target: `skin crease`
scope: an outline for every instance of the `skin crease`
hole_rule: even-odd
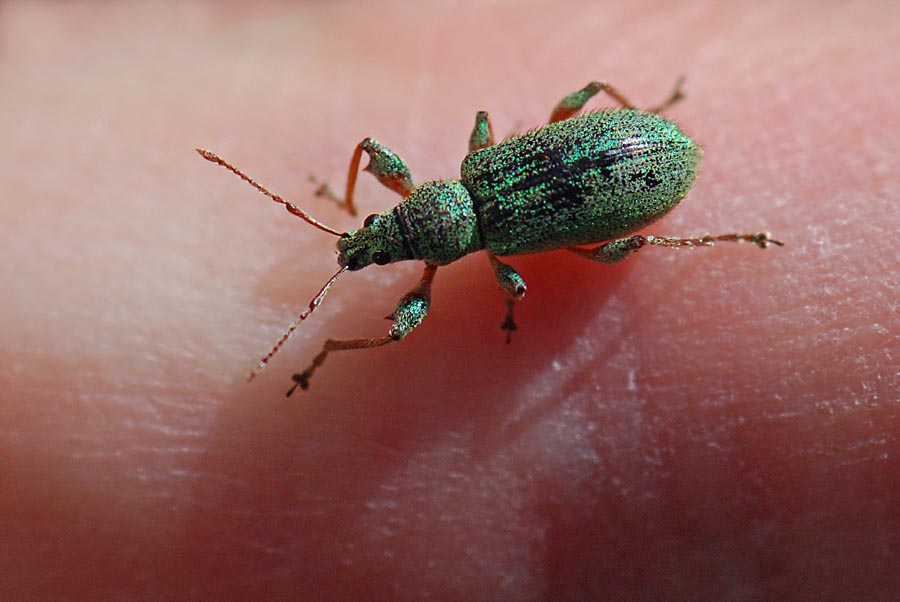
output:
[[[0,599],[539,600],[890,600],[900,593],[900,438],[897,204],[900,183],[898,5],[875,1],[847,7],[807,2],[723,6],[713,3],[573,3],[565,11],[535,2],[419,7],[348,2],[286,5],[2,4],[0,147],[0,277]],[[389,324],[381,319],[417,280],[422,266],[401,264],[346,275],[260,378],[248,385],[243,375],[335,269],[334,238],[314,230],[192,151],[208,147],[332,226],[349,230],[400,199],[362,173],[354,220],[312,195],[311,172],[341,188],[353,145],[371,134],[406,159],[416,182],[457,175],[477,109],[490,110],[497,135],[544,122],[558,99],[593,79],[607,79],[640,106],[658,103],[684,73],[687,99],[668,112],[706,151],[700,179],[681,206],[645,233],[681,236],[769,230],[788,245],[763,251],[746,244],[688,251],[647,248],[618,266],[595,265],[564,252],[510,259],[529,285],[511,346],[499,329],[505,309],[483,253],[437,271],[431,315],[405,342],[378,350],[334,354],[312,380],[310,390],[284,400],[290,374],[304,367],[327,337],[382,336]]]

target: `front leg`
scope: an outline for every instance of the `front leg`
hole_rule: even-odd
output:
[[[405,198],[412,190],[414,186],[409,170],[404,160],[398,155],[372,138],[366,138],[358,144],[354,151],[349,167],[345,197],[342,199],[335,194],[327,183],[322,183],[315,192],[316,196],[328,198],[342,206],[353,216],[358,215],[353,200],[362,153],[366,152],[371,160],[363,170],[372,173],[383,185],[399,194]]]
[[[438,266],[428,264],[422,277],[416,286],[401,298],[395,310],[388,318],[394,321],[387,335],[383,337],[341,340],[335,339],[328,339],[325,343],[322,350],[314,359],[310,366],[302,372],[293,375],[294,386],[286,393],[288,397],[299,387],[306,390],[309,385],[309,380],[317,368],[321,366],[330,352],[336,351],[379,347],[404,338],[424,320],[429,309],[431,296],[431,286]]]

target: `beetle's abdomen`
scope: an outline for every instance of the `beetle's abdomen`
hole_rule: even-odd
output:
[[[531,253],[600,242],[626,235],[659,219],[683,198],[695,179],[701,156],[699,148],[672,123],[653,113],[628,110],[594,112],[545,126],[468,155],[461,166],[461,180],[472,196],[485,248],[498,255]]]

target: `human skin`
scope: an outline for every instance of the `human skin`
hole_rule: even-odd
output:
[[[540,3],[437,4],[315,3],[294,5],[0,4],[0,230],[0,599],[501,600],[890,600],[900,595],[900,350],[898,228],[900,9],[888,1],[824,8],[821,3],[754,3],[752,9],[706,3],[572,3],[564,10]],[[686,74],[686,99],[668,112],[706,151],[700,177],[683,204],[645,233],[676,236],[769,230],[787,245],[762,251],[745,243],[693,250],[646,249],[619,265],[599,265],[562,252],[510,259],[529,285],[511,345],[500,330],[504,305],[481,253],[437,271],[431,314],[407,340],[378,350],[333,354],[304,391],[285,399],[290,374],[305,367],[327,337],[382,336],[385,316],[421,274],[420,264],[374,267],[345,277],[262,375],[248,385],[244,375],[335,269],[334,238],[313,229],[192,151],[207,146],[339,230],[400,200],[362,173],[356,219],[312,195],[311,173],[340,189],[354,144],[373,135],[406,159],[416,182],[456,176],[476,110],[490,110],[496,135],[541,124],[559,98],[595,78],[610,81],[640,106],[656,104]]]

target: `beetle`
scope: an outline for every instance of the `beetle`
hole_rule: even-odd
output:
[[[315,194],[331,198],[355,217],[354,190],[363,152],[370,158],[365,169],[404,200],[384,213],[369,215],[359,229],[344,233],[318,222],[302,209],[271,192],[211,151],[196,149],[206,159],[227,168],[274,201],[317,228],[338,237],[337,246],[339,268],[252,371],[248,381],[262,371],[303,320],[318,307],[335,281],[346,272],[407,260],[424,261],[424,272],[416,286],[401,298],[391,316],[389,333],[382,337],[326,341],[320,353],[304,371],[293,375],[289,397],[297,387],[308,389],[310,377],[332,351],[379,347],[404,338],[423,321],[429,309],[432,283],[437,269],[476,251],[485,250],[508,309],[501,327],[507,334],[507,343],[516,327],[513,305],[524,297],[527,287],[520,274],[498,257],[565,249],[589,260],[605,263],[619,262],[644,246],[679,247],[712,246],[719,241],[748,241],[763,249],[772,244],[784,246],[767,233],[710,235],[697,238],[658,237],[632,234],[664,216],[683,199],[697,176],[702,150],[672,122],[661,116],[661,112],[682,98],[681,78],[666,101],[648,110],[639,110],[609,83],[596,81],[563,98],[552,111],[548,124],[495,143],[488,113],[479,110],[469,142],[469,153],[463,160],[459,179],[430,181],[415,187],[405,161],[374,139],[366,138],[357,145],[350,161],[345,196],[339,199],[325,184]],[[586,102],[601,91],[617,102],[621,108],[580,113]]]

